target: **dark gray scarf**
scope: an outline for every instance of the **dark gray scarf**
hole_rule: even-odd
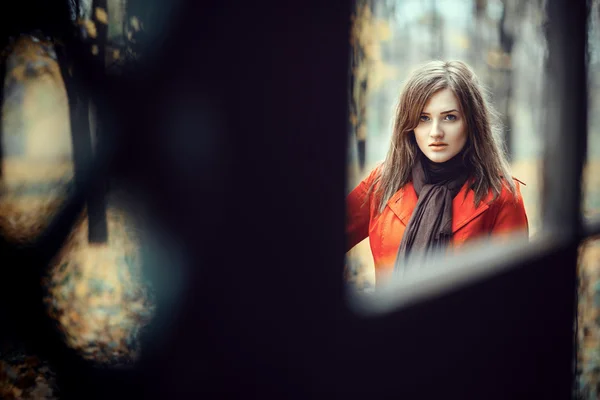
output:
[[[433,163],[420,151],[412,171],[412,181],[418,200],[417,204],[407,225],[399,248],[394,268],[395,272],[403,271],[407,263],[420,259],[423,260],[431,253],[446,247],[452,236],[452,202],[466,181],[470,170],[464,161],[463,151],[444,163]]]

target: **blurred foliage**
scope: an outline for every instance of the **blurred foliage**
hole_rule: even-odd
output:
[[[600,399],[600,241],[596,238],[587,240],[580,248],[580,261],[578,267],[578,279],[579,283],[578,294],[577,369],[577,398],[583,400]]]
[[[140,352],[139,332],[147,325],[153,314],[155,305],[142,274],[140,241],[130,215],[120,208],[111,206],[107,213],[109,234],[107,243],[100,245],[88,242],[89,220],[83,212],[59,253],[52,262],[44,279],[44,283],[47,293],[44,299],[50,315],[56,322],[68,346],[78,351],[82,357],[99,365],[121,366],[134,364]]]
[[[55,373],[49,364],[35,356],[25,355],[23,351],[14,347],[6,347],[0,350],[0,398],[6,400],[18,399],[25,400],[48,400],[60,398]]]
[[[577,343],[577,367],[576,394],[578,400],[595,400],[600,399],[600,238],[589,238],[581,245],[578,269],[578,320]],[[600,115],[600,59],[597,45],[600,41],[600,1],[594,0],[591,3],[588,40],[589,52],[588,76],[589,81],[588,130],[588,151],[583,180],[583,206],[585,218],[598,218],[600,214]]]
[[[102,74],[117,75],[137,71],[148,42],[145,37],[145,19],[131,13],[126,0],[78,1],[64,1],[71,6],[69,13],[47,15],[49,19],[57,17],[57,23],[38,20],[27,21],[27,12],[20,16],[25,22],[2,27],[0,70],[2,74],[2,123],[0,131],[0,233],[4,239],[20,245],[29,244],[44,230],[71,193],[74,175],[74,146],[72,131],[84,136],[90,136],[92,148],[99,134],[97,130],[98,114],[86,95],[80,98],[81,80],[70,86],[80,67],[93,66]],[[133,233],[130,212],[112,207],[107,212],[108,240],[105,244],[88,243],[88,223],[91,218],[84,211],[61,250],[46,270],[44,300],[50,317],[54,319],[65,345],[79,352],[80,357],[103,365],[120,365],[134,362],[139,351],[138,340],[141,329],[153,314],[153,304],[141,273],[140,239]],[[0,398],[55,398],[57,390],[51,368],[29,352],[34,347],[28,342],[20,343],[20,336],[5,338],[3,333],[0,344]],[[84,130],[73,126],[72,117],[82,109],[86,122]],[[82,50],[89,57],[87,65],[74,63],[74,55]],[[137,5],[137,9],[144,14],[145,6]]]

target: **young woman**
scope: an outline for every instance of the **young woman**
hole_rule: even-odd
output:
[[[470,240],[493,235],[500,236],[517,232],[528,235],[528,223],[518,181],[512,178],[495,123],[496,118],[473,71],[462,61],[432,61],[418,68],[408,79],[399,100],[390,148],[384,162],[374,169],[347,197],[347,251],[368,236],[374,260],[377,284],[383,282],[395,270],[401,270],[414,256],[425,257],[435,251],[457,248]]]

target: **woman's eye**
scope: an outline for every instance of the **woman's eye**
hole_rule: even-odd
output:
[[[457,117],[454,115],[448,115],[447,114],[446,119],[450,121],[455,121]]]
[[[424,115],[420,117],[420,121],[425,122],[429,120],[429,117]]]

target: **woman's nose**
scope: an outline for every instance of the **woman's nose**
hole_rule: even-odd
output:
[[[430,136],[433,138],[440,138],[444,136],[443,131],[440,126],[439,122],[435,121],[433,121],[431,129]]]

